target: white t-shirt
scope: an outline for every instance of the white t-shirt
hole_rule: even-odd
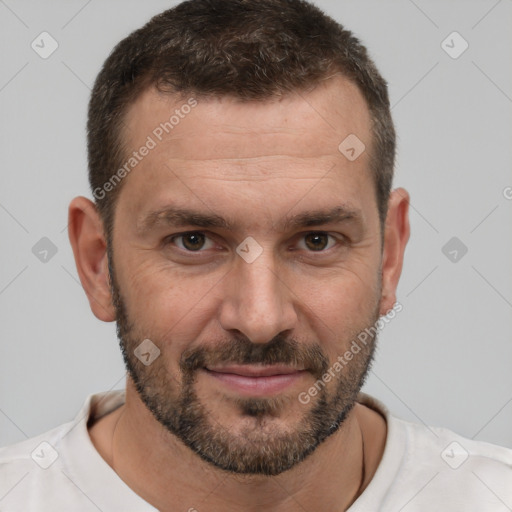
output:
[[[363,493],[351,507],[350,512],[398,511],[473,512],[501,512],[512,511],[512,450],[487,443],[469,440],[443,428],[432,428],[407,422],[392,416],[383,404],[362,392],[359,401],[383,414],[387,422],[387,440],[382,460],[372,480]],[[157,510],[142,499],[123,482],[95,449],[87,430],[87,423],[90,418],[99,418],[123,404],[125,399],[124,390],[90,395],[75,419],[46,433],[0,450],[0,512],[153,512]]]

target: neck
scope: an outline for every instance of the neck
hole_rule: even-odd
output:
[[[144,499],[163,512],[174,510],[204,509],[207,502],[209,512],[251,511],[264,509],[273,512],[284,512],[300,510],[346,510],[362,492],[372,477],[381,455],[385,438],[385,421],[383,437],[381,428],[379,451],[375,446],[375,432],[366,408],[357,403],[339,430],[327,439],[301,463],[278,476],[236,475],[218,469],[202,460],[157,421],[140,400],[137,393],[128,382],[125,405],[110,415],[99,429],[101,421],[91,429],[91,439],[100,453],[125,483]]]

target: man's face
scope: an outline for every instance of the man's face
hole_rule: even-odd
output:
[[[338,76],[308,93],[288,95],[279,100],[249,103],[229,98],[201,100],[192,108],[180,108],[188,101],[147,90],[127,112],[125,140],[130,154],[152,139],[155,144],[125,179],[116,210],[110,256],[119,335],[127,365],[140,397],[158,421],[204,459],[226,470],[242,473],[280,474],[305,458],[319,443],[338,428],[352,408],[371,361],[374,345],[371,341],[306,403],[298,399],[346,352],[359,333],[376,322],[380,309],[380,224],[367,151],[351,162],[337,147],[350,134],[355,134],[369,149],[371,142],[369,113],[357,88]],[[146,367],[133,352],[147,338],[160,350],[160,355]],[[157,128],[179,109],[179,120],[168,133]]]

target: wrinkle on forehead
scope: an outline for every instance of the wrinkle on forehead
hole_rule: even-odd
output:
[[[369,146],[370,142],[370,115],[364,99],[357,87],[346,79],[337,76],[307,93],[292,93],[281,98],[262,101],[243,102],[233,97],[210,98],[197,100],[197,105],[158,141],[154,152],[165,151],[171,155],[191,159],[210,159],[267,156],[283,153],[291,156],[314,157],[320,154],[336,154],[339,143],[350,133],[354,133]],[[176,109],[185,104],[187,99],[180,99],[172,95],[164,97],[153,89],[147,89],[128,110],[125,121],[126,129],[125,135],[127,146],[136,148],[162,123],[166,122]]]
[[[229,97],[198,100],[197,104],[137,165],[127,178],[127,187],[120,196],[127,199],[126,213],[130,215],[163,199],[188,197],[199,203],[223,204],[238,197],[242,206],[250,200],[264,207],[272,197],[273,209],[308,198],[332,196],[361,203],[362,197],[373,186],[368,168],[369,156],[365,152],[356,161],[348,161],[337,148],[346,135],[356,133],[368,147],[371,127],[369,113],[364,99],[355,86],[345,80],[320,86],[310,93],[290,95],[278,100],[259,102],[241,102]],[[170,96],[164,97],[149,89],[133,104],[126,119],[129,130],[129,146],[136,149],[146,141],[156,126],[167,119],[188,100]]]

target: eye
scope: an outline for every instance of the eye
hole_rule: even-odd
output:
[[[179,248],[186,251],[193,252],[202,252],[203,249],[211,249],[214,245],[213,241],[208,238],[204,233],[200,232],[188,232],[173,236],[168,239],[167,243],[173,243]]]
[[[333,247],[338,242],[336,238],[329,234],[324,232],[312,232],[306,234],[303,236],[299,245],[301,249],[305,249],[309,251],[319,252],[327,250]],[[303,241],[305,243],[301,246]]]

